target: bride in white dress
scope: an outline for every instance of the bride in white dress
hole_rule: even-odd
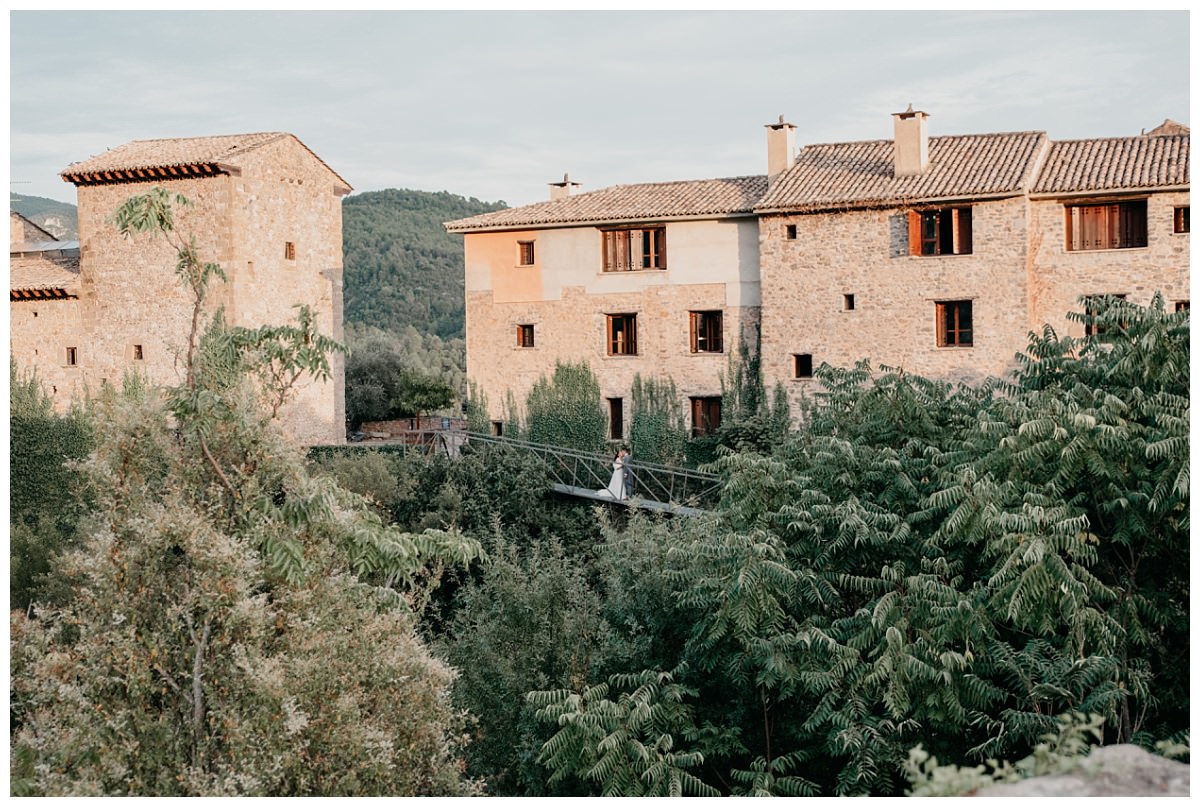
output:
[[[607,496],[619,500],[627,498],[627,492],[625,488],[625,462],[629,454],[622,448],[617,454],[613,462],[613,473],[609,484],[606,488],[599,491],[600,495]]]

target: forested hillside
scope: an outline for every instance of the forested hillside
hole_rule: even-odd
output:
[[[77,229],[77,209],[75,205],[43,197],[26,196],[10,193],[10,207],[61,240],[74,240],[78,238]]]
[[[345,322],[363,324],[398,333],[410,324],[419,331],[447,338],[463,335],[464,313],[463,260],[462,236],[445,232],[441,222],[505,208],[505,203],[487,203],[442,192],[390,189],[347,197],[343,204]]]

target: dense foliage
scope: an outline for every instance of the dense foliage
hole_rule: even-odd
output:
[[[356,429],[364,422],[404,418],[444,411],[457,415],[460,410],[465,372],[463,365],[465,357],[461,340],[444,341],[435,336],[419,333],[410,326],[402,334],[394,335],[369,327],[350,328],[347,333],[349,352],[345,368],[346,413],[349,428]]]
[[[169,239],[180,257],[175,270],[192,296],[195,324],[186,344],[184,385],[162,391],[134,384],[94,402],[95,450],[77,467],[96,499],[81,531],[81,547],[57,564],[74,587],[68,602],[11,612],[11,780],[14,795],[457,795],[474,791],[458,763],[459,716],[448,701],[453,672],[418,639],[413,603],[427,599],[431,569],[465,565],[478,554],[478,544],[450,530],[408,533],[384,524],[366,501],[322,476],[310,475],[298,449],[281,435],[271,415],[291,388],[295,369],[319,376],[328,373],[328,342],[302,313],[296,324],[251,330],[227,327],[219,313],[205,324],[203,302],[221,267],[200,260],[195,242],[178,236],[171,212],[187,202],[158,190],[130,199],[115,219],[127,237],[148,233]]]
[[[351,195],[343,201],[343,234],[345,321],[368,325],[399,334],[409,325],[444,338],[462,337],[465,314],[462,235],[445,232],[443,222],[506,208],[504,202],[488,203],[443,192],[435,193],[410,190],[391,189]]]
[[[19,374],[14,363],[10,362],[10,471],[9,476],[10,520],[10,607],[25,610],[35,601],[56,601],[63,596],[51,574],[53,565],[62,551],[74,544],[79,521],[86,511],[82,475],[70,464],[86,457],[93,445],[93,434],[86,415],[78,406],[65,415],[56,414],[37,376]]]
[[[599,382],[585,361],[578,364],[557,362],[552,376],[539,378],[530,391],[526,401],[523,434],[528,441],[599,453],[603,451],[606,441],[607,418],[602,409]]]

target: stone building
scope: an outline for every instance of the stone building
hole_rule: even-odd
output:
[[[966,381],[1008,372],[1034,332],[1049,324],[1061,334],[1082,334],[1082,326],[1065,318],[1085,296],[1110,294],[1144,305],[1159,291],[1173,307],[1189,306],[1189,131],[1172,120],[1141,136],[1055,142],[1039,131],[930,137],[927,113],[910,109],[893,115],[894,139],[813,145],[794,151],[795,126],[781,120],[767,127],[767,174],[736,179],[621,186],[446,223],[466,238],[468,376],[486,393],[493,417],[510,389],[519,403],[537,377],[551,372],[557,359],[589,361],[611,406],[629,394],[632,374],[671,376],[698,431],[719,423],[720,372],[736,342],[758,326],[764,383],[785,388],[793,407],[810,392],[820,365],[849,366],[860,360],[930,376]],[[643,246],[640,266],[608,258],[619,233],[652,234],[664,244],[668,262]],[[613,320],[637,324],[636,356],[620,354]],[[721,322],[716,351],[697,351],[696,323]],[[716,188],[740,190],[719,204],[697,203]]]
[[[741,337],[753,338],[759,313],[758,224],[751,208],[767,187],[765,176],[620,186],[572,195],[570,180],[554,184],[551,201],[447,223],[449,231],[465,233],[467,374],[486,394],[493,418],[499,419],[509,391],[520,406],[539,376],[552,374],[556,361],[587,361],[599,379],[610,420],[610,436],[617,440],[627,433],[631,390],[636,374],[647,380],[671,376],[683,403],[692,409],[694,430],[704,432],[720,423],[721,375]]]
[[[223,305],[229,324],[251,328],[294,321],[298,305],[307,304],[315,312],[320,332],[342,340],[342,233],[341,200],[352,188],[292,134],[275,132],[213,137],[136,141],[67,167],[61,175],[78,188],[79,251],[74,265],[42,263],[12,277],[12,352],[20,368],[36,369],[61,409],[73,397],[106,383],[120,384],[126,373],[138,373],[154,383],[177,384],[183,379],[182,354],[189,332],[191,310],[186,292],[175,273],[175,250],[163,239],[147,235],[125,240],[110,219],[126,199],[157,186],[188,198],[192,205],[175,207],[175,231],[195,239],[202,259],[220,264],[228,279],[214,283],[209,310]],[[344,370],[341,355],[334,355],[332,377],[326,383],[307,378],[280,416],[288,433],[305,445],[344,441]],[[18,294],[18,286],[31,287],[56,288],[54,295]]]

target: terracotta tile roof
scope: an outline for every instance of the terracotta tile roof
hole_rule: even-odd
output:
[[[23,299],[36,297],[71,296],[79,296],[79,257],[10,256],[10,291],[12,299]],[[56,295],[48,292],[61,292]],[[36,292],[47,292],[42,295]]]
[[[893,140],[882,140],[805,146],[799,153],[793,166],[781,175],[756,209],[762,211],[857,207],[915,201],[1024,193],[1031,183],[1038,156],[1048,141],[1044,132],[1017,132],[1011,133],[931,137],[928,144],[930,167],[923,175],[894,177]]]
[[[1032,191],[1037,194],[1129,190],[1160,187],[1180,187],[1189,185],[1189,166],[1190,134],[1170,134],[1054,142]]]
[[[74,182],[93,174],[203,165],[237,165],[239,155],[281,139],[295,136],[285,132],[263,132],[246,134],[134,141],[107,151],[102,154],[70,165],[60,173],[64,180]],[[349,185],[333,171],[329,169],[349,189]],[[329,168],[320,158],[313,154],[314,158]],[[304,144],[299,144],[311,153]]]
[[[620,185],[549,201],[488,213],[444,223],[445,229],[455,232],[551,225],[615,223],[708,216],[746,215],[752,212],[755,204],[766,190],[766,177],[760,175],[720,179]]]

